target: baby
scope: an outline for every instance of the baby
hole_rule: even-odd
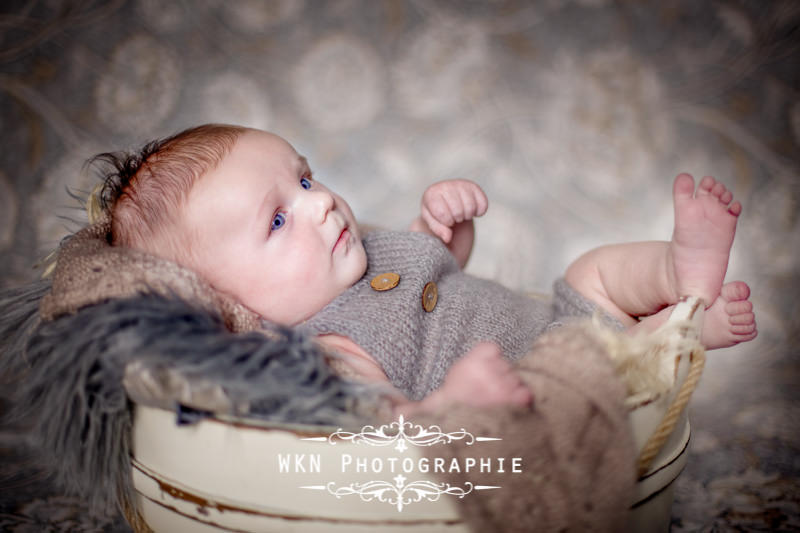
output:
[[[649,331],[663,323],[681,296],[698,295],[708,304],[701,340],[707,348],[727,347],[757,336],[748,287],[744,282],[723,283],[741,205],[722,184],[707,176],[696,187],[692,176],[680,174],[673,184],[675,226],[672,241],[617,244],[592,250],[571,264],[556,288],[553,302],[533,299],[463,273],[474,242],[473,219],[486,213],[488,201],[478,184],[460,179],[433,183],[423,194],[421,212],[407,232],[362,232],[347,202],[313,178],[308,163],[285,140],[268,132],[223,125],[205,125],[150,144],[136,155],[101,154],[116,167],[106,180],[103,197],[112,214],[112,244],[132,247],[172,260],[199,273],[216,288],[272,322],[296,327],[315,335],[321,344],[342,355],[349,366],[366,379],[393,383],[404,395],[397,410],[407,414],[457,401],[473,405],[528,404],[532,397],[508,363],[526,354],[535,337],[571,315],[590,313],[595,304],[630,331]]]

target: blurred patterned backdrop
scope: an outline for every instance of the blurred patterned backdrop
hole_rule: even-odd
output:
[[[188,126],[211,121],[237,123],[276,131],[309,158],[316,177],[347,198],[361,221],[393,228],[405,227],[416,213],[422,190],[433,181],[459,176],[477,180],[490,195],[490,211],[480,222],[470,271],[520,289],[546,291],[572,258],[591,247],[610,242],[671,237],[671,181],[677,173],[710,174],[724,181],[744,204],[728,280],[744,279],[752,286],[760,337],[744,346],[713,352],[692,403],[693,439],[689,466],[680,479],[673,514],[673,531],[782,530],[800,528],[800,339],[798,294],[800,254],[800,5],[799,1],[495,0],[155,0],[115,1],[3,0],[0,17],[0,286],[18,285],[41,274],[32,266],[85,221],[79,201],[97,180],[82,164],[96,152],[135,147]],[[112,530],[120,523],[90,522],[77,501],[48,491],[44,481],[21,481],[10,460],[5,460],[0,492],[14,485],[16,498],[1,501],[0,526],[11,530],[50,524],[57,530],[83,526]]]

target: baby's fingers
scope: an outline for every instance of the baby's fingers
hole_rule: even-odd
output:
[[[488,208],[488,198],[482,189],[476,184],[472,182],[466,181],[459,189],[459,194],[463,211],[463,218],[459,222],[481,216],[485,214]]]
[[[430,212],[440,223],[450,226],[483,215],[488,207],[488,199],[480,186],[470,180],[446,180],[435,184],[428,188],[423,196],[423,205],[427,206]]]
[[[423,205],[421,214],[422,218],[432,232],[444,242],[449,243],[452,238],[452,230],[450,226],[442,223],[434,217],[429,209]]]
[[[441,224],[448,226],[453,226],[456,222],[456,213],[462,209],[460,198],[455,190],[447,186],[447,183],[440,183],[429,188],[424,195],[422,204],[428,211],[431,217]]]

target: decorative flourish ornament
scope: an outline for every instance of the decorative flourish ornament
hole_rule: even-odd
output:
[[[398,512],[402,512],[404,506],[424,500],[433,502],[438,501],[442,494],[447,494],[462,498],[475,488],[472,483],[466,482],[465,487],[454,487],[447,483],[436,483],[428,480],[416,481],[405,484],[406,478],[400,474],[393,478],[394,484],[386,481],[372,481],[364,483],[354,483],[348,486],[334,488],[335,483],[331,482],[325,487],[328,492],[338,498],[349,495],[357,494],[362,501],[369,502],[375,500],[396,506]]]
[[[337,441],[346,441],[358,444],[364,443],[373,446],[388,446],[394,444],[397,451],[403,453],[408,447],[408,443],[417,446],[430,446],[440,443],[450,444],[455,441],[463,440],[465,445],[471,445],[475,442],[503,440],[499,438],[485,437],[477,437],[463,429],[445,434],[438,425],[430,425],[427,429],[420,425],[405,421],[404,416],[400,415],[397,421],[376,428],[371,425],[364,426],[361,431],[357,433],[345,431],[341,428],[327,437],[314,437],[306,438],[302,440],[321,441],[327,440],[330,444],[335,445]]]

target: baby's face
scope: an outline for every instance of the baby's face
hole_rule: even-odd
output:
[[[366,269],[366,256],[358,226],[350,208],[344,200],[313,179],[306,161],[284,139],[262,131],[251,130],[240,137],[231,151],[216,168],[198,179],[188,196],[182,221],[194,241],[192,249],[192,266],[218,289],[233,296],[268,320],[287,325],[295,325],[310,317],[361,278]]]

